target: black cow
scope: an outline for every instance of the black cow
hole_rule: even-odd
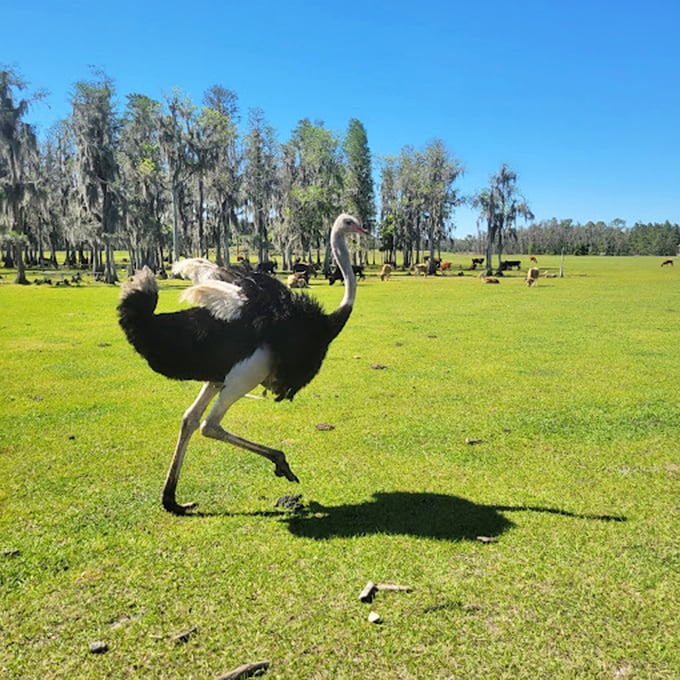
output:
[[[329,285],[333,285],[337,281],[343,281],[343,276],[341,272],[338,267],[334,267],[326,276],[329,282]],[[364,280],[365,276],[362,265],[352,265],[352,270],[357,278]]]
[[[258,272],[274,275],[276,267],[276,262],[270,261],[265,262],[259,262],[256,268]]]

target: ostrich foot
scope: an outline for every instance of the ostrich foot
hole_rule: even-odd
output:
[[[282,454],[274,460],[275,464],[275,475],[279,477],[285,477],[288,481],[292,482],[299,483],[299,479],[292,471],[289,466],[284,454],[281,452],[278,453]]]
[[[174,498],[167,497],[163,496],[163,506],[165,510],[173,514],[178,515],[185,515],[189,511],[195,508],[198,504],[194,502],[183,504],[178,504]]]

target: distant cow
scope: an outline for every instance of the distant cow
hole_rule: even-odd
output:
[[[534,256],[530,256],[530,262],[534,264],[538,264],[537,258]]]
[[[531,267],[527,273],[526,282],[529,287],[531,287],[536,284],[538,278],[540,274],[538,267]]]
[[[343,276],[341,272],[338,267],[334,267],[327,275],[326,277],[329,281],[329,285],[333,285],[337,281],[343,281]],[[356,277],[363,280],[365,276],[362,265],[352,265],[352,269]]]
[[[385,263],[382,267],[381,271],[380,276],[381,281],[385,281],[389,279],[392,271],[392,267],[389,263]]]
[[[511,270],[515,268],[519,271],[521,268],[521,260],[506,260],[501,263],[501,268],[500,266],[501,271],[507,271]]]
[[[482,257],[473,257],[472,260],[472,267],[470,267],[474,270],[478,264],[480,266],[484,264],[484,258]]]
[[[294,272],[289,275],[287,279],[287,284],[289,288],[308,288],[308,282],[303,272],[296,273]]]
[[[259,262],[256,268],[257,272],[267,273],[273,275],[275,272],[276,266],[276,262],[270,261],[265,262]]]
[[[662,268],[663,267],[667,265],[673,266],[674,265],[674,261],[671,259],[667,259],[661,263]]]
[[[452,263],[449,261],[444,261],[439,264],[439,271],[443,272],[448,271],[450,271],[452,267]]]
[[[298,257],[292,268],[292,272],[304,276],[306,282],[308,283],[311,276],[316,274],[316,270],[314,265],[306,262],[301,261]]]

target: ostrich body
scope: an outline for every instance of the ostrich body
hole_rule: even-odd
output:
[[[202,435],[244,448],[273,461],[275,474],[293,482],[299,481],[290,468],[283,452],[239,437],[223,429],[221,423],[228,409],[239,399],[260,384],[275,394],[277,400],[290,399],[316,375],[324,359],[329,345],[342,329],[350,316],[356,295],[356,282],[345,240],[345,233],[366,233],[355,218],[343,213],[336,220],[331,231],[331,248],[345,281],[345,292],[339,308],[326,315],[317,301],[307,295],[290,291],[283,283],[267,274],[225,269],[199,258],[185,260],[175,264],[174,271],[192,279],[194,284],[183,293],[182,298],[197,306],[173,313],[154,314],[158,299],[157,283],[152,272],[146,267],[123,287],[118,308],[119,322],[128,340],[154,371],[173,379],[204,381],[195,402],[185,411],[170,468],[163,488],[162,501],[166,510],[179,515],[194,507],[195,503],[177,504],[176,488],[189,440],[200,425]],[[202,422],[203,415],[215,396],[216,401]]]

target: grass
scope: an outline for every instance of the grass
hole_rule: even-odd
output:
[[[172,382],[154,374],[126,343],[114,317],[118,290],[94,283],[70,288],[0,285],[3,400],[0,417],[0,675],[9,678],[211,678],[248,661],[272,660],[266,678],[674,678],[680,666],[678,512],[680,272],[660,267],[657,258],[568,258],[565,279],[544,279],[528,290],[517,272],[497,286],[482,285],[473,276],[424,278],[399,275],[382,284],[373,273],[361,284],[355,314],[334,344],[318,377],[290,403],[245,399],[234,405],[225,422],[234,432],[284,449],[302,485],[294,487],[272,475],[269,464],[258,457],[197,436],[190,444],[177,499],[199,501],[197,514],[179,519],[161,510],[159,495],[183,411],[195,397],[199,385]],[[379,593],[372,605],[359,603],[358,594],[368,580],[410,585],[411,594]],[[279,495],[302,492],[305,510],[297,514],[274,506]],[[160,309],[176,309],[179,282],[162,283]],[[318,280],[311,290],[331,309],[342,294]],[[109,647],[105,654],[90,654],[89,644],[101,640]],[[366,622],[371,608],[383,617],[379,626]],[[541,258],[541,268],[557,269],[559,259]]]

